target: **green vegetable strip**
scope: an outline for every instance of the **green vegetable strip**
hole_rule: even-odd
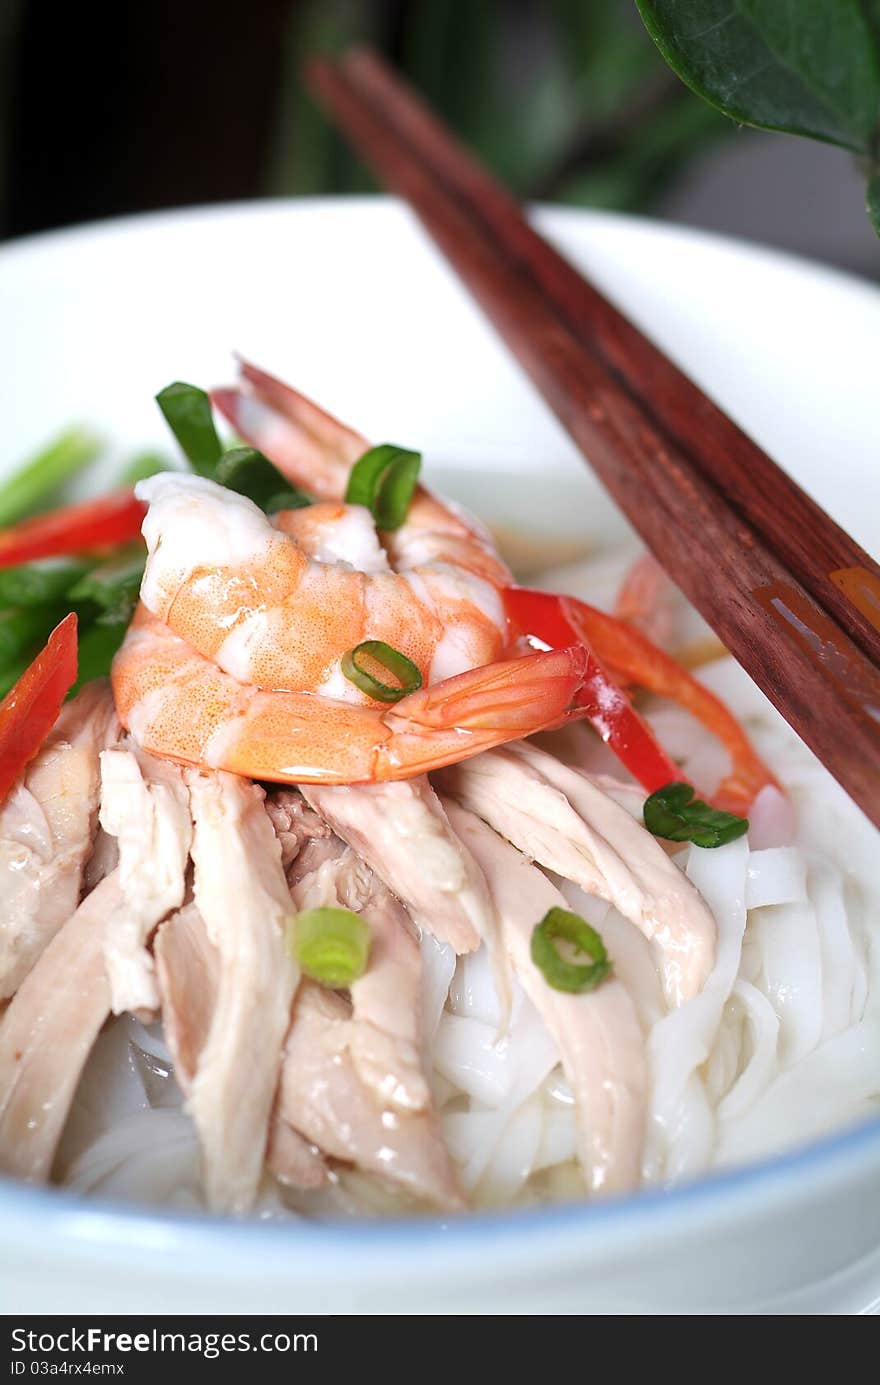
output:
[[[96,603],[103,613],[99,618],[103,623],[118,620],[128,620],[132,614],[140,589],[145,563],[145,557],[142,547],[128,553],[95,567],[81,578],[68,592],[68,599],[75,605],[86,602]]]
[[[602,938],[583,918],[572,912],[557,907],[550,909],[533,931],[531,941],[531,958],[552,988],[569,993],[584,993],[593,990],[612,973],[613,965],[607,954]],[[573,944],[577,951],[591,957],[591,963],[584,965],[566,961],[559,954],[555,943],[561,939]]]
[[[406,519],[417,483],[421,462],[421,454],[392,444],[381,444],[367,451],[355,464],[351,471],[345,497],[347,503],[363,505],[370,509],[379,529],[389,531],[399,528]]]
[[[156,401],[181,448],[194,470],[201,475],[213,477],[216,465],[222,454],[222,447],[215,428],[210,400],[205,391],[185,382],[175,382],[164,388],[156,397]]]
[[[113,657],[121,644],[126,632],[127,626],[125,622],[110,624],[96,623],[80,635],[78,651],[78,677],[67,698],[72,697],[87,683],[97,678],[108,676]]]
[[[362,691],[379,701],[386,703],[395,703],[422,686],[422,677],[418,667],[404,655],[383,641],[368,639],[343,655],[340,665],[343,676]],[[397,684],[387,684],[368,671],[363,662],[365,658],[372,660],[398,680]]]
[[[41,605],[60,599],[94,566],[94,562],[86,559],[52,558],[0,570],[0,608]]]
[[[133,487],[140,481],[161,472],[174,469],[173,463],[161,453],[153,452],[144,452],[132,458],[122,471],[119,480],[120,487]]]
[[[16,662],[33,643],[45,643],[53,629],[68,612],[69,608],[56,605],[41,605],[8,610],[0,612],[0,666]]]
[[[362,917],[346,909],[326,907],[304,910],[293,919],[289,928],[288,943],[291,952],[306,974],[327,987],[340,988],[349,986],[366,971],[370,946],[370,933],[368,925]]]
[[[249,498],[267,513],[275,513],[280,510],[302,508],[312,503],[311,498],[289,484],[279,470],[258,450],[250,447],[243,446],[228,450],[218,462],[214,475],[216,481],[230,489]]]
[[[64,431],[40,453],[22,467],[0,487],[0,527],[8,527],[53,502],[56,492],[81,469],[96,458],[100,450],[100,441],[85,429],[74,427]]]
[[[742,836],[748,831],[748,820],[714,808],[695,797],[695,791],[691,785],[683,782],[673,782],[656,791],[645,800],[643,811],[645,825],[652,834],[667,840],[682,842],[688,841],[704,848],[717,848]]]

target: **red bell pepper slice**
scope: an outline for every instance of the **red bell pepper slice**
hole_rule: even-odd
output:
[[[673,700],[688,711],[722,742],[732,759],[731,773],[724,779],[715,796],[716,805],[734,813],[744,814],[763,786],[780,787],[772,773],[757,754],[737,720],[718,698],[632,625],[572,597],[514,589],[507,602],[515,620],[518,609],[530,615],[532,628],[528,632],[548,642],[565,630],[568,644],[572,634],[596,653],[619,683],[632,684]],[[673,777],[681,779],[680,769]]]
[[[683,780],[680,768],[666,753],[643,718],[635,711],[626,695],[603,667],[592,646],[569,619],[561,598],[549,593],[520,588],[509,588],[504,592],[508,616],[520,632],[554,648],[580,643],[586,648],[588,659],[583,683],[575,698],[575,705],[590,722],[632,775],[651,793],[671,782]]]
[[[77,678],[77,616],[72,612],[53,631],[46,645],[22,675],[0,704],[0,803],[2,803],[28,763],[37,753],[57,720],[67,693]]]
[[[118,491],[96,499],[58,509],[33,518],[0,532],[0,567],[8,567],[36,559],[63,554],[93,551],[112,547],[132,540],[139,536],[147,505],[137,499],[132,491]]]

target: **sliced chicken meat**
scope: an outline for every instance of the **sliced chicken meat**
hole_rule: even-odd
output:
[[[203,920],[195,904],[190,903],[170,917],[158,930],[154,948],[164,1031],[174,1061],[176,1078],[185,1095],[189,1095],[210,1030],[218,999],[221,964],[219,951],[210,940]],[[319,1152],[294,1131],[276,1125],[268,1157],[269,1166],[286,1182],[301,1188],[316,1188],[324,1185],[330,1175]]]
[[[106,750],[101,755],[101,827],[117,841],[119,856],[118,876],[124,898],[107,920],[105,930],[105,960],[114,1013],[136,1012],[147,1018],[158,1009],[159,1000],[154,961],[146,946],[157,924],[183,902],[192,831],[188,793],[180,767],[142,751],[133,745]]]
[[[545,875],[479,817],[450,800],[446,807],[453,827],[470,848],[484,872],[500,920],[503,938],[520,983],[552,1034],[576,1102],[579,1156],[588,1188],[595,1193],[622,1191],[636,1186],[639,1178],[647,1101],[648,1075],[644,1039],[633,1002],[622,982],[612,976],[592,992],[576,995],[553,989],[532,962],[530,952],[532,931],[550,908],[568,908],[565,899]]]
[[[378,1099],[396,1109],[418,1111],[427,1108],[431,1094],[421,1064],[421,955],[417,938],[404,907],[356,854],[336,837],[337,852],[291,883],[291,892],[298,910],[319,907],[344,907],[361,915],[370,927],[371,943],[368,969],[351,987],[352,1015],[348,1048],[361,1080],[373,1089]],[[300,859],[305,865],[312,853],[306,848]]]
[[[247,781],[225,773],[185,772],[194,823],[192,855],[195,865],[194,900],[218,955],[217,1000],[190,1086],[188,1105],[197,1127],[203,1151],[206,1195],[212,1208],[239,1211],[252,1205],[263,1167],[270,1115],[298,972],[285,946],[285,928],[291,914],[291,901],[281,861],[281,849],[264,805],[264,791]]]
[[[220,953],[210,940],[204,921],[195,903],[189,903],[166,920],[157,931],[154,946],[154,953],[164,1035],[173,1059],[177,1082],[184,1093],[189,1094],[210,1029],[217,1003],[221,965]]]
[[[402,1111],[378,1100],[376,1091],[363,1081],[351,1054],[351,1004],[339,994],[305,981],[298,992],[286,1041],[276,1113],[272,1144],[273,1153],[281,1147],[289,1127],[333,1158],[350,1163],[409,1193],[412,1197],[448,1211],[464,1206],[452,1164],[441,1136],[436,1116],[430,1108],[417,1112]]]
[[[110,1009],[110,991],[104,968],[103,935],[105,918],[123,898],[117,874],[106,876],[54,936],[8,1006],[0,1022],[0,1171],[32,1180],[45,1180],[49,1176],[53,1158],[84,1065]]]
[[[52,733],[0,809],[0,999],[13,994],[53,936],[76,910],[82,892],[84,868],[90,857],[97,824],[99,793],[99,752],[115,741],[121,732],[108,683],[101,681],[90,684],[64,708]]]
[[[267,794],[266,809],[281,846],[283,868],[287,871],[305,845],[333,837],[332,829],[305,801],[297,790],[284,787],[275,787]]]
[[[714,964],[716,929],[713,917],[699,893],[646,829],[595,785],[590,778],[525,743],[488,752],[443,771],[437,778],[446,792],[482,818],[530,859],[611,903],[655,944],[667,1003],[676,1007],[700,991]]]
[[[351,786],[302,786],[303,796],[340,837],[348,843],[395,895],[402,900],[416,925],[449,944],[460,954],[475,950],[483,938],[491,939],[495,925],[485,885],[470,855],[454,835],[439,800],[425,777],[405,781]]]

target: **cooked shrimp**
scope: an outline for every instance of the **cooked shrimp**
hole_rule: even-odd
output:
[[[112,682],[119,716],[139,745],[155,754],[256,779],[310,783],[352,783],[409,778],[556,723],[565,714],[583,675],[585,653],[579,647],[529,655],[480,667],[409,694],[393,706],[356,706],[307,692],[267,691],[237,682],[141,607],[113,664]]]
[[[367,439],[337,420],[296,390],[247,362],[240,362],[244,387],[212,390],[212,401],[242,436],[269,457],[288,478],[322,500],[342,501],[352,466],[369,447]],[[419,485],[404,525],[383,537],[393,566],[400,568],[442,557],[484,577],[498,587],[511,582],[510,572],[497,553],[487,530],[473,517]]]
[[[364,507],[331,502],[283,515],[277,527],[252,501],[204,478],[164,472],[140,484],[137,494],[151,505],[143,527],[149,554],[141,594],[144,605],[190,645],[240,681],[268,689],[296,689],[361,704],[369,699],[340,673],[341,657],[367,639],[391,644],[417,666],[424,682],[437,681],[499,659],[507,643],[507,623],[499,587],[468,565],[471,553],[461,540],[448,553],[443,534],[416,532],[396,536],[392,562],[379,542],[370,512]],[[483,543],[475,543],[475,564],[486,556]]]

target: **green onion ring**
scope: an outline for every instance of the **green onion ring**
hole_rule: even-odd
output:
[[[581,916],[558,907],[549,910],[533,931],[531,939],[531,958],[552,988],[569,993],[584,993],[595,989],[612,973],[613,965],[607,954],[602,938]],[[567,962],[560,955],[556,946],[556,939],[565,939],[592,959],[589,965],[581,965]]]
[[[394,444],[385,443],[371,448],[355,463],[350,474],[345,496],[346,503],[363,505],[370,509],[378,528],[386,532],[399,528],[406,519],[417,483],[421,462],[421,454]]]
[[[366,971],[370,948],[370,929],[362,917],[344,908],[320,907],[302,911],[293,918],[288,929],[288,946],[292,955],[307,975],[324,986],[332,989],[347,988]]]
[[[422,676],[417,666],[403,654],[383,641],[367,639],[341,657],[341,671],[349,681],[372,698],[385,703],[395,703],[422,687]],[[366,654],[399,680],[399,686],[383,683],[368,672],[358,663],[358,657]]]

